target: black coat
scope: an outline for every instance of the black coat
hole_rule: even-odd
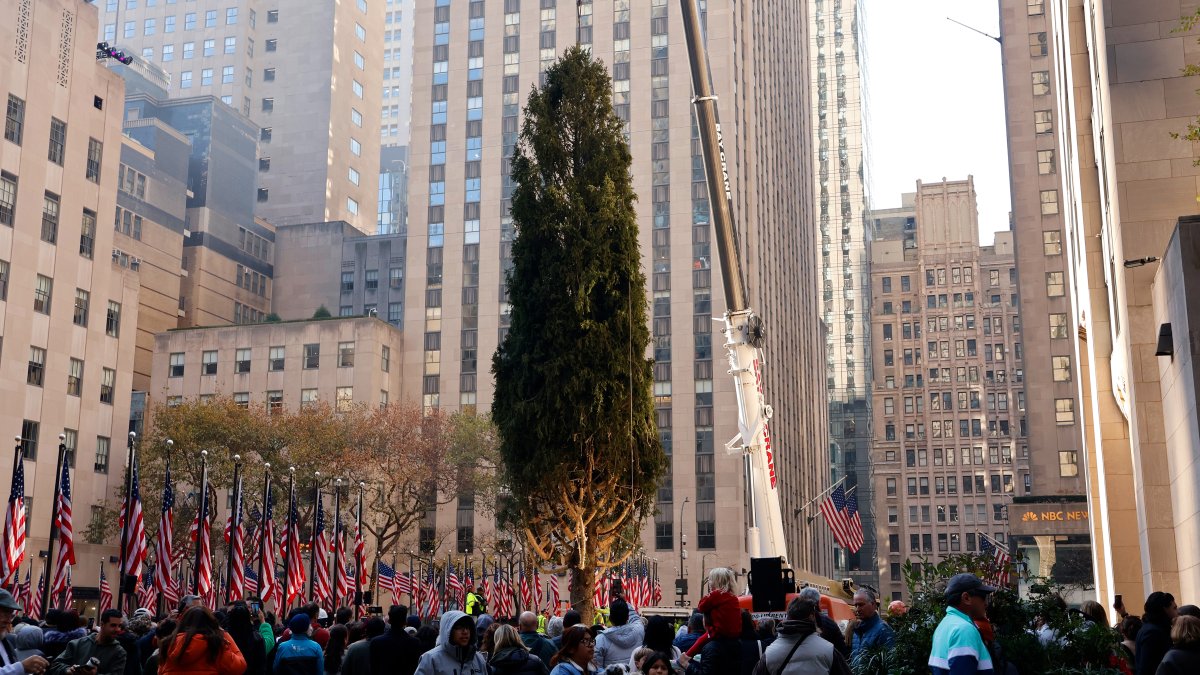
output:
[[[230,632],[230,635],[241,652],[247,664],[244,675],[266,675],[267,671],[266,648],[262,635],[252,627],[247,633],[238,633]]]
[[[1160,663],[1171,648],[1170,629],[1170,624],[1164,626],[1156,623],[1145,622],[1136,637],[1135,658],[1136,662],[1135,675],[1155,675]]]
[[[1193,675],[1200,672],[1200,646],[1192,645],[1170,649],[1156,671],[1156,675]]]
[[[742,652],[740,640],[735,638],[709,638],[701,648],[699,661],[694,659],[689,662],[686,673],[690,675],[722,675],[740,673],[741,668]]]
[[[422,653],[419,641],[405,631],[403,627],[393,626],[384,635],[374,638],[370,641],[371,674],[414,675]]]
[[[851,657],[851,647],[846,641],[843,634],[834,620],[822,613],[818,613],[818,624],[820,636],[834,645],[835,649],[847,659]]]
[[[521,648],[509,648],[498,652],[489,660],[489,665],[495,675],[544,675],[548,673],[547,666],[536,656]]]

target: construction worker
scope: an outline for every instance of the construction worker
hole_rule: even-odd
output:
[[[477,617],[487,611],[484,599],[474,591],[473,582],[468,581],[466,587],[466,597],[465,606],[466,614],[473,617]]]

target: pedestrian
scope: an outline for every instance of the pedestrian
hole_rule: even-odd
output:
[[[474,619],[463,612],[456,610],[450,610],[441,615],[438,643],[434,648],[421,656],[416,671],[417,675],[486,675],[489,671],[485,656],[478,651],[478,638]]]
[[[1081,604],[1080,609],[1081,614],[1089,621],[1100,626],[1109,626],[1106,613],[1102,605],[1094,600],[1086,600]]]
[[[677,659],[683,652],[672,644],[673,632],[670,621],[666,617],[654,616],[647,620],[644,630],[644,638],[641,646],[649,649],[652,653],[657,652],[666,653],[670,655],[672,659]],[[633,668],[639,668],[632,656],[629,665]]]
[[[340,672],[344,653],[348,645],[348,631],[345,625],[336,624],[329,629],[330,636],[328,645],[325,649],[324,664],[324,672],[328,675],[336,675]]]
[[[232,636],[222,629],[213,613],[203,606],[189,608],[180,618],[176,630],[164,640],[161,646],[157,670],[158,675],[243,675],[246,670],[246,661]]]
[[[686,650],[686,656],[692,657],[701,652],[707,640],[719,637],[735,640],[739,639],[741,634],[741,626],[740,605],[735,593],[736,576],[731,568],[718,567],[711,569],[708,576],[709,592],[698,603],[697,608],[705,617],[705,633]]]
[[[118,610],[110,609],[101,614],[98,633],[84,636],[69,642],[64,650],[55,658],[46,672],[52,675],[64,675],[75,671],[74,666],[85,666],[93,657],[99,661],[96,672],[89,675],[123,675],[127,656],[117,640],[117,634],[122,630],[123,614]]]
[[[1135,675],[1155,675],[1159,665],[1171,647],[1171,626],[1178,613],[1174,597],[1169,593],[1158,591],[1149,594],[1144,604],[1143,625],[1136,636],[1135,663]]]
[[[686,626],[686,632],[676,637],[673,642],[673,646],[682,652],[687,652],[703,634],[703,616],[698,612],[693,612],[689,617]]]
[[[1178,614],[1181,616],[1191,616],[1200,618],[1200,606],[1189,604],[1178,607]]]
[[[948,606],[944,617],[935,630],[932,647],[928,663],[933,675],[946,675],[971,672],[993,673],[993,666],[991,657],[974,622],[986,619],[988,598],[996,589],[985,584],[974,574],[962,573],[952,577],[946,586],[945,599]]]
[[[557,652],[558,645],[555,640],[561,637],[564,627],[563,617],[553,616],[547,623],[546,631],[547,639],[551,640],[552,644]]]
[[[851,658],[851,645],[834,620],[824,613],[821,607],[821,593],[816,587],[808,586],[800,591],[799,597],[810,601],[817,609],[816,623],[821,637],[831,643],[847,661]]]
[[[1141,618],[1136,616],[1127,614],[1121,621],[1118,627],[1118,630],[1122,638],[1120,645],[1122,651],[1126,659],[1131,666],[1135,666],[1136,637],[1143,624]]]
[[[520,614],[519,622],[520,637],[526,647],[544,663],[548,663],[553,657],[556,652],[550,640],[538,632],[538,616],[529,610]]]
[[[263,611],[261,602],[256,602],[251,606],[252,612],[252,621],[256,622],[256,627],[264,642],[266,664],[269,669],[274,660],[274,654],[277,642],[277,637],[276,615],[272,612]]]
[[[244,602],[238,602],[229,610],[227,625],[227,632],[234,641],[246,662],[244,675],[266,675],[267,671],[266,651],[262,635],[254,624],[250,610]]]
[[[273,675],[321,675],[323,671],[323,655],[320,645],[309,636],[311,626],[309,613],[296,612],[288,623],[289,637],[279,643],[276,649],[273,664]]]
[[[70,642],[85,637],[88,633],[81,623],[79,615],[75,610],[62,610],[56,609],[47,613],[47,625],[51,627],[44,631],[42,649],[46,657],[52,660],[62,653]]]
[[[476,618],[487,611],[485,599],[475,592],[472,580],[468,581],[466,587],[465,608],[467,614]]]
[[[359,622],[350,623],[350,633],[352,642],[347,649],[342,661],[342,675],[368,675],[372,674],[371,661],[371,640],[384,634],[388,626],[380,617],[372,617],[365,622],[361,624],[361,637],[356,626]]]
[[[655,652],[646,657],[643,661],[639,670],[642,675],[670,675],[674,672],[671,664],[672,660],[670,654],[661,652]]]
[[[733,637],[728,637],[724,631],[719,632],[714,624],[714,616],[719,613],[730,614],[730,607],[726,604],[731,601],[736,603],[736,599],[727,592],[716,596],[709,594],[704,599],[712,599],[703,615],[706,629],[706,639],[696,642],[701,647],[695,658],[686,653],[679,657],[678,662],[688,675],[722,675],[739,673],[741,668],[740,611],[733,607],[739,617],[739,633]],[[694,644],[691,652],[697,648]]]
[[[576,609],[570,609],[565,612],[562,618],[563,622],[563,633],[567,629],[581,623],[581,615]],[[553,638],[552,642],[556,649],[556,652],[562,648],[562,632],[557,637]]]
[[[523,637],[510,625],[498,625],[494,635],[494,650],[488,663],[494,675],[547,675],[548,667],[545,662],[536,655],[527,647]]]
[[[849,675],[850,671],[845,658],[834,644],[819,634],[820,606],[805,597],[797,597],[790,602],[787,609],[787,618],[779,624],[775,641],[765,650],[761,664],[771,675],[805,675],[812,674]]]
[[[14,617],[22,608],[15,600],[9,591],[0,588],[0,647],[0,674],[7,675],[23,675],[27,673],[37,675],[45,672],[50,664],[48,660],[39,654],[33,654],[22,657],[17,652],[10,638]]]
[[[1173,647],[1166,655],[1156,671],[1156,675],[1194,675],[1200,672],[1200,618],[1189,615],[1180,615],[1174,622],[1171,629],[1171,636]]]
[[[853,597],[853,607],[856,618],[852,630],[851,663],[856,664],[868,650],[893,647],[895,638],[893,630],[881,617],[878,612],[878,602],[873,592],[867,589],[858,589]]]
[[[408,607],[403,605],[391,605],[388,615],[388,631],[379,636],[371,639],[369,648],[371,672],[380,675],[384,674],[411,675],[415,672],[420,657],[423,652],[417,639],[405,630],[408,617]]]
[[[773,642],[776,637],[777,623],[775,619],[767,617],[759,621],[756,628],[756,634],[761,643],[764,650]]]
[[[603,669],[610,665],[627,665],[633,652],[644,643],[645,629],[637,612],[632,610],[622,598],[611,601],[609,608],[612,627],[605,630],[595,638],[594,661],[598,668]]]
[[[565,629],[562,638],[562,646],[552,659],[550,675],[584,675],[595,672],[596,668],[593,664],[596,643],[590,628],[581,624],[577,623]]]
[[[177,626],[177,621],[170,619],[164,619],[157,624],[154,633],[154,640],[153,647],[142,666],[142,671],[143,675],[157,675],[157,668],[161,654],[159,648],[163,641],[174,632]]]

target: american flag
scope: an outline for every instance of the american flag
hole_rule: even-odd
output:
[[[499,569],[498,563],[495,572],[494,592],[497,596],[496,601],[496,608],[500,616],[509,617],[513,615],[513,605],[512,588],[507,578]]]
[[[455,603],[459,604],[463,594],[464,586],[457,573],[454,566],[451,562],[448,566],[447,577],[447,592],[453,598]]]
[[[231,572],[229,580],[229,595],[231,600],[239,600],[245,597],[245,589],[246,583],[244,571],[245,567],[244,540],[245,532],[242,514],[242,496],[239,484],[235,497],[235,502],[227,523],[225,536],[229,549],[229,568]]]
[[[489,612],[496,612],[497,608],[495,604],[494,584],[487,575],[486,567],[482,577],[481,590],[484,600]]]
[[[104,571],[104,566],[101,562],[99,574],[99,615],[112,608],[112,591]]]
[[[611,587],[611,582],[606,571],[597,575],[594,584],[594,596],[593,598],[595,607],[603,607],[608,605],[609,599],[609,591]]]
[[[179,600],[179,594],[177,586],[172,574],[173,524],[173,509],[175,497],[170,475],[169,465],[165,468],[161,512],[156,544],[154,578],[156,587],[161,590],[164,599],[169,606],[175,606]]]
[[[335,609],[336,602],[333,597],[333,590],[331,585],[328,555],[330,547],[330,543],[325,530],[326,523],[322,497],[318,496],[317,500],[310,554],[313,558],[314,564],[314,600],[320,604]]]
[[[288,526],[281,545],[281,551],[285,556],[287,563],[285,590],[285,604],[290,607],[296,599],[302,597],[305,578],[303,563],[300,553],[299,519],[294,492],[289,496],[289,507]]]
[[[3,534],[3,553],[0,557],[0,585],[7,587],[19,581],[19,568],[25,557],[26,511],[24,501],[25,481],[23,460],[19,451],[15,458],[10,493]]]
[[[855,541],[852,531],[853,527],[850,521],[850,517],[846,511],[846,497],[844,488],[839,484],[820,505],[819,509],[832,531],[837,542],[844,548],[852,552],[857,551],[858,547],[853,545]],[[861,541],[861,529],[858,540]]]
[[[148,550],[142,502],[140,495],[140,486],[138,465],[135,460],[131,468],[131,489],[126,501],[122,504],[121,515],[118,525],[125,536],[123,547],[125,556],[124,567],[124,574],[130,576],[139,576],[141,572],[141,567],[147,556]],[[129,511],[131,515],[126,529],[124,520],[126,504],[130,504]]]
[[[520,598],[522,605],[521,610],[531,608],[533,601],[532,592],[530,586],[530,581],[525,572],[523,564],[519,572]]]
[[[249,596],[258,596],[258,576],[249,566],[245,566],[243,569],[246,593]]]
[[[365,549],[365,544],[362,529],[361,517],[360,522],[356,523],[355,532],[355,544],[354,549],[355,563],[355,567],[360,588],[365,590],[369,585],[369,572],[366,566]]]
[[[31,578],[30,580],[31,571],[27,570],[26,579],[15,585],[14,599],[25,608],[27,615],[30,606],[31,594]]]
[[[430,618],[437,616],[437,609],[438,591],[434,576],[434,571],[431,566],[427,572],[427,578],[423,581],[422,586],[424,598],[424,611],[423,616]]]
[[[988,580],[1001,587],[1009,585],[1009,569],[1011,562],[1011,557],[1006,549],[980,532],[980,552],[991,557],[991,565],[992,573],[988,576]]]
[[[396,589],[397,595],[410,594],[414,593],[411,573],[403,573],[397,572],[393,583]]]
[[[36,620],[41,618],[42,610],[42,598],[45,587],[45,577],[43,572],[39,577],[39,582],[36,593],[30,599],[28,605],[28,615],[32,618]],[[29,581],[27,574],[27,582]]]
[[[262,577],[259,581],[260,587],[260,598],[265,602],[270,601],[274,603],[277,611],[283,607],[281,597],[281,590],[277,585],[275,578],[275,554],[272,510],[274,502],[273,491],[268,484],[260,528],[258,528],[261,534],[259,538],[260,545],[259,555],[263,572]]]
[[[857,494],[849,494],[846,500],[846,512],[850,526],[851,544],[851,552],[856,552],[864,545],[864,537],[861,517],[858,509]]]
[[[396,605],[400,604],[399,593],[397,589],[397,574],[395,569],[383,562],[377,563],[378,579],[378,585],[381,590],[390,590],[391,604]]]
[[[74,601],[73,594],[73,585],[71,567],[67,565],[66,572],[65,584],[62,591],[59,607],[61,609],[71,609]]]
[[[540,575],[538,568],[535,566],[533,570],[532,581],[531,579],[533,594],[533,602],[530,608],[531,610],[536,611],[542,607],[543,591]]]
[[[558,575],[553,573],[549,578],[549,586],[548,605],[552,613],[556,613],[560,600],[560,591]]]
[[[70,568],[76,561],[73,540],[71,490],[68,463],[64,461],[60,481],[60,491],[57,498],[57,508],[55,516],[55,522],[59,529],[59,538],[60,546],[57,564],[51,588],[52,595],[69,591],[70,579]]]
[[[658,606],[662,599],[662,587],[659,579],[655,576],[653,583],[653,602],[655,606]]]
[[[154,611],[156,604],[157,590],[154,585],[152,577],[144,574],[137,586],[137,599],[139,608],[145,608]]]
[[[193,542],[199,538],[200,558],[199,568],[196,577],[196,594],[203,598],[208,598],[213,592],[211,549],[211,534],[208,519],[207,498],[203,498],[201,511],[197,512],[190,528],[190,537]],[[201,515],[205,516],[202,522]]]
[[[354,590],[354,578],[349,571],[345,545],[345,533],[339,516],[337,520],[337,530],[334,555],[335,561],[337,602],[340,604],[352,601]]]

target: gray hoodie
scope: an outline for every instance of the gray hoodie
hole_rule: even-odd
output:
[[[625,625],[613,627],[606,629],[597,636],[594,654],[594,663],[602,669],[609,665],[627,665],[634,651],[643,645],[645,630],[640,617],[631,607],[628,620]]]
[[[436,647],[422,655],[416,670],[416,675],[485,675],[489,672],[485,656],[477,651],[478,639],[474,619],[461,611],[451,610],[443,614],[440,620],[439,635]],[[464,625],[470,625],[471,637],[468,646],[461,648],[451,644],[450,638],[452,627],[462,619],[466,619]]]

